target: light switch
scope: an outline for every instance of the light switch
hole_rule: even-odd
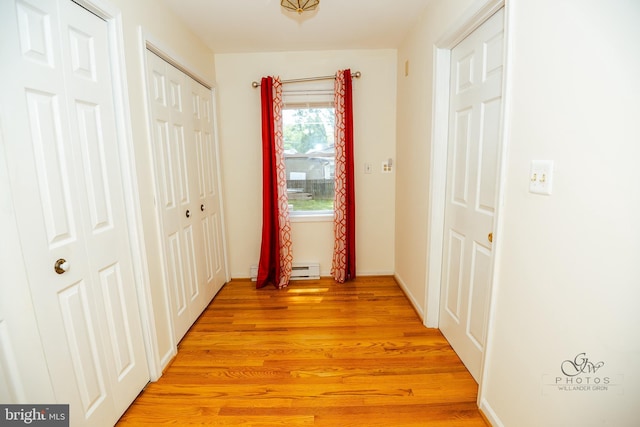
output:
[[[382,162],[382,173],[391,173],[393,169],[393,161],[390,157],[387,161]]]
[[[547,195],[551,195],[552,191],[553,171],[553,161],[549,160],[532,160],[531,165],[529,179],[529,192],[536,194]]]

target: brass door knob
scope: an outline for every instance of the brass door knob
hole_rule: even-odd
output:
[[[488,236],[488,241],[492,243],[493,241],[493,233],[489,233]]]
[[[54,265],[54,269],[57,274],[62,274],[66,272],[70,267],[69,262],[64,259],[58,259]]]

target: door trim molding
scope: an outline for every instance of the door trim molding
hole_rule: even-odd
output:
[[[506,0],[476,0],[475,4],[468,9],[463,15],[442,34],[435,44],[436,48],[450,50],[458,44],[479,27],[500,9],[505,6]]]
[[[122,15],[120,10],[105,0],[72,0],[76,3],[98,16],[107,23],[110,46],[109,56],[112,70],[116,122],[124,198],[134,275],[144,339],[150,380],[155,381],[160,377],[161,373],[160,361],[157,352],[157,332],[151,304],[151,285],[148,273],[148,262],[144,241],[138,181],[136,171],[133,139],[125,62]]]
[[[212,91],[212,85],[208,83],[205,79],[201,77],[195,72],[188,67],[184,66],[182,61],[174,59],[173,55],[166,53],[165,49],[158,47],[159,42],[153,42],[150,40],[148,35],[143,35],[145,48],[153,53],[165,61],[208,89]]]
[[[145,49],[150,51],[168,63],[210,90],[213,90],[215,85],[211,84],[206,78],[202,77],[202,73],[198,71],[179,55],[167,46],[160,40],[141,27],[140,27],[141,53],[145,66],[145,72],[146,70],[146,64]]]

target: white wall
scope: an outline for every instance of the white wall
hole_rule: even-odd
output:
[[[152,155],[148,132],[149,117],[145,105],[144,58],[140,30],[189,69],[213,84],[215,73],[212,52],[177,18],[160,2],[152,0],[108,0],[121,10],[122,15],[124,43],[130,106],[130,113],[140,197],[141,212],[144,229],[145,246],[149,266],[148,273],[152,291],[153,312],[157,330],[157,350],[165,366],[175,350],[170,323],[169,313],[166,306],[167,300],[163,287],[161,256],[161,245],[157,229],[154,195],[155,189],[152,179]]]
[[[250,265],[259,263],[262,217],[262,201],[260,91],[251,87],[251,82],[268,75],[278,75],[283,79],[331,75],[339,69],[349,69],[362,72],[362,77],[354,80],[353,88],[354,104],[354,142],[356,193],[356,224],[357,274],[389,274],[393,272],[395,173],[381,174],[381,161],[395,157],[396,55],[395,50],[358,50],[354,51],[332,51],[223,54],[215,55],[216,77],[218,86],[220,127],[220,144],[228,238],[230,273],[233,278],[248,277]],[[294,261],[319,261],[321,266],[321,276],[329,275],[333,248],[333,222],[320,222],[292,222],[292,234]],[[375,166],[372,174],[364,174],[364,162],[370,162]]]
[[[640,418],[640,340],[636,329],[640,324],[640,264],[637,259],[640,252],[640,195],[635,174],[640,156],[640,102],[640,48],[640,3],[634,0],[614,0],[606,3],[594,0],[535,1],[507,0],[510,49],[507,70],[510,81],[506,96],[508,133],[507,140],[506,189],[499,233],[493,318],[481,392],[481,407],[496,426],[635,426]],[[430,118],[433,44],[448,27],[472,5],[468,1],[433,0],[425,17],[399,50],[399,70],[409,57],[413,72],[421,76],[413,81],[399,76],[398,116],[411,115],[398,123],[398,180],[396,242],[397,272],[420,303],[427,264],[411,265],[400,260],[417,250],[416,263],[425,253],[421,243],[412,242],[410,231],[412,226],[425,230],[426,213],[406,213],[412,199],[404,184],[417,179],[428,185]],[[595,373],[577,375],[584,382],[609,377],[616,386],[604,391],[588,390],[559,391],[545,382],[568,381],[560,369],[562,363],[584,352],[593,363],[605,362]],[[528,168],[532,159],[555,160],[553,195],[539,197],[528,192]]]
[[[511,66],[509,157],[502,237],[502,255],[499,261],[495,319],[483,397],[505,425],[532,426],[582,425],[637,426],[640,421],[640,340],[637,329],[640,324],[640,264],[638,260],[640,253],[640,195],[637,172],[640,155],[640,104],[637,99],[640,94],[640,2],[620,0],[605,2],[593,0],[537,1],[513,1],[509,15],[512,41]],[[584,351],[593,362],[603,361],[605,365],[590,377],[620,376],[620,387],[604,392],[559,392],[543,386],[542,375],[561,376],[560,363]],[[527,173],[531,159],[555,160],[554,192],[549,198],[528,193]]]

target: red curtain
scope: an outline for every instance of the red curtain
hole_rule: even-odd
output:
[[[270,283],[279,288],[286,287],[290,279],[292,267],[291,236],[286,185],[286,174],[284,158],[284,147],[282,135],[282,85],[278,77],[264,77],[261,81],[262,131],[263,177],[263,217],[262,240],[256,287],[261,288]]]
[[[336,136],[335,140],[336,158],[335,174],[334,227],[335,240],[331,273],[337,282],[341,283],[356,278],[355,217],[354,164],[353,143],[352,77],[350,69],[338,71],[335,82],[335,105],[336,123],[335,128]]]

